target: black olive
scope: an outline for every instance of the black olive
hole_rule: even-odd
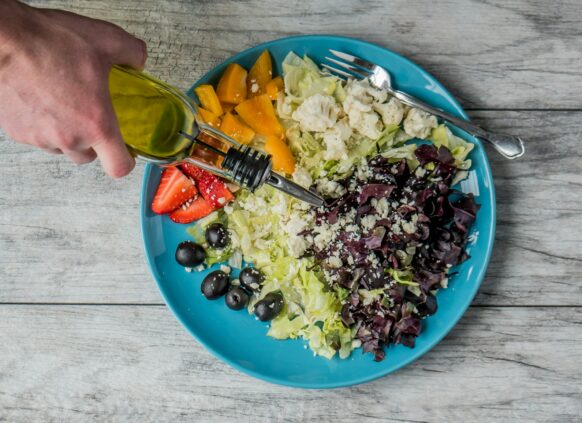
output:
[[[185,267],[195,267],[203,263],[206,257],[206,254],[204,248],[198,244],[191,241],[184,241],[178,245],[175,255],[176,261],[181,265]]]
[[[228,231],[226,229],[222,224],[218,223],[213,223],[207,227],[205,235],[207,241],[210,246],[214,248],[221,249],[225,248],[228,245],[229,239]]]
[[[284,305],[284,301],[283,296],[279,293],[275,293],[273,292],[266,295],[263,299],[259,301],[255,304],[254,313],[259,320],[264,321],[269,321],[275,318],[282,310]]]
[[[236,310],[240,310],[244,308],[248,304],[249,298],[249,294],[245,290],[240,287],[232,287],[227,293],[225,297],[225,301],[227,305],[230,309]]]
[[[239,279],[241,284],[244,288],[254,292],[258,292],[265,279],[265,276],[257,268],[247,267],[242,270],[239,275]]]
[[[212,300],[216,299],[224,295],[227,291],[229,283],[229,279],[227,274],[220,270],[216,270],[216,271],[209,273],[204,279],[201,286],[201,290],[204,295],[207,299]]]

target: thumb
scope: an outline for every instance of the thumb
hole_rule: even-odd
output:
[[[111,64],[126,65],[139,70],[144,68],[147,57],[147,46],[145,42],[122,29],[114,25],[111,25],[112,28],[107,32],[103,42],[103,47],[111,62]]]

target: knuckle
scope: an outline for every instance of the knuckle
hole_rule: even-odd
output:
[[[75,151],[79,149],[81,145],[81,139],[77,136],[71,134],[63,133],[62,131],[58,131],[56,138],[56,146],[61,149],[67,151]]]

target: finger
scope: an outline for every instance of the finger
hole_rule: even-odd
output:
[[[96,152],[92,149],[88,149],[83,151],[66,151],[67,157],[76,164],[79,165],[89,163],[95,160],[97,156]]]
[[[98,144],[93,147],[98,156],[102,166],[106,173],[111,177],[116,179],[125,176],[131,172],[135,166],[135,160],[129,153],[124,143],[120,139],[108,139]]]
[[[108,33],[108,36],[103,40],[105,52],[109,55],[112,64],[126,65],[136,69],[143,70],[147,57],[147,46],[145,42],[122,29],[114,26]]]

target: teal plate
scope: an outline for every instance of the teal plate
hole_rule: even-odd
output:
[[[477,145],[469,157],[474,161],[469,178],[460,185],[464,192],[473,192],[481,207],[474,225],[468,249],[471,256],[467,261],[452,270],[457,273],[452,277],[448,288],[438,292],[438,312],[423,321],[423,330],[413,349],[400,345],[388,347],[385,361],[377,363],[370,354],[363,354],[359,348],[346,360],[315,357],[302,340],[277,341],[266,336],[268,326],[247,314],[246,310],[235,312],[226,307],[223,300],[207,301],[200,292],[201,281],[208,272],[188,273],[174,261],[175,249],[179,242],[188,239],[185,225],[174,224],[168,217],[152,214],[150,207],[160,176],[160,169],[150,165],[146,166],[141,196],[141,225],[147,261],[165,301],[178,319],[198,341],[216,356],[240,371],[273,383],[305,388],[335,388],[363,383],[386,375],[412,362],[431,349],[452,329],[471,303],[484,276],[492,249],[495,227],[495,196],[490,167],[484,150],[479,141],[459,131],[454,132]],[[307,54],[317,62],[321,62],[331,49],[353,54],[389,69],[395,86],[431,104],[463,118],[468,117],[455,99],[436,79],[411,61],[389,50],[363,41],[335,36],[314,35],[285,38],[269,42],[244,51],[232,57],[206,74],[196,84],[208,83],[215,84],[229,62],[237,62],[248,69],[264,49],[268,49],[273,57],[277,72],[281,74],[281,63],[288,52],[293,51],[299,55]]]

